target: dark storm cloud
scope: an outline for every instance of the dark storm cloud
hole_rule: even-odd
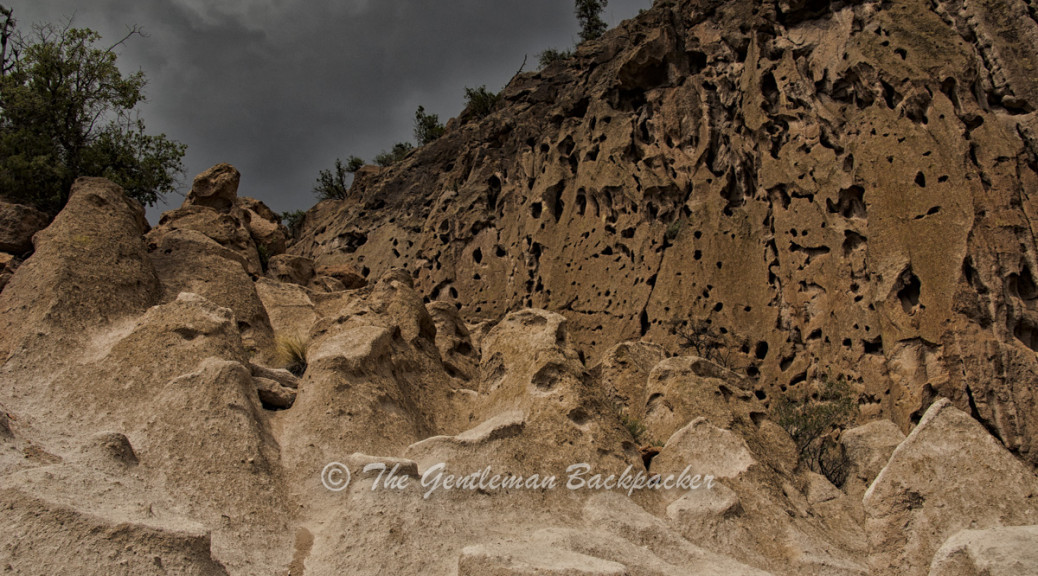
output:
[[[310,190],[318,170],[331,166],[335,158],[355,154],[369,160],[398,141],[412,140],[413,113],[419,104],[445,121],[461,111],[465,86],[500,89],[528,56],[526,71],[536,67],[537,53],[548,47],[569,48],[579,33],[571,0],[459,0],[448,2],[409,0],[282,1],[132,0],[0,0],[3,5],[13,7],[22,29],[34,22],[61,22],[74,15],[76,25],[96,29],[110,42],[122,36],[129,27],[140,26],[148,37],[131,39],[119,52],[123,71],[144,70],[149,80],[148,101],[141,110],[150,132],[161,132],[188,145],[186,188],[193,175],[218,162],[231,162],[242,172],[241,194],[260,198],[277,211],[305,208],[315,203]],[[604,15],[612,25],[650,6],[651,0],[611,0]],[[176,196],[168,204],[180,205]]]

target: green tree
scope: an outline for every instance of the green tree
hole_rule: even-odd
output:
[[[0,186],[11,199],[54,213],[64,206],[73,181],[80,176],[105,176],[123,187],[130,196],[149,206],[174,189],[183,170],[182,160],[186,147],[163,136],[146,135],[144,124],[134,108],[144,100],[145,77],[141,71],[124,77],[116,65],[116,49],[139,31],[135,30],[107,49],[96,47],[101,38],[95,31],[70,26],[36,25],[28,37],[14,36],[11,10],[0,7],[5,21],[0,27],[3,35],[0,51],[4,60],[0,77]]]
[[[345,165],[340,159],[336,159],[334,170],[321,170],[313,190],[316,196],[321,200],[332,199],[345,199],[348,193],[353,174],[363,166],[364,162],[360,157],[350,156]]]
[[[485,84],[475,89],[466,87],[465,91],[466,109],[468,110],[478,118],[483,118],[487,116],[495,109],[501,98],[500,93],[495,93],[487,90]]]
[[[382,167],[388,167],[404,159],[414,148],[413,144],[406,142],[402,142],[394,145],[390,152],[383,151],[375,157],[376,164]]]
[[[445,128],[439,121],[438,115],[426,113],[423,106],[419,106],[415,115],[414,135],[419,146],[423,146],[441,137],[445,133]]]
[[[580,37],[582,41],[593,40],[599,38],[607,29],[607,23],[600,17],[609,0],[575,0],[575,10],[577,18],[580,23],[581,27]]]

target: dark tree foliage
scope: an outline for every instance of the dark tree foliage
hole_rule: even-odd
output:
[[[364,161],[360,157],[350,156],[345,165],[340,159],[336,159],[334,169],[330,170],[321,170],[313,190],[316,196],[321,200],[334,199],[345,199],[348,194],[352,175],[364,165]]]
[[[375,157],[376,164],[382,167],[388,167],[404,159],[414,148],[413,144],[406,142],[402,142],[394,145],[390,152],[383,151]]]
[[[498,104],[501,98],[501,94],[488,91],[484,85],[474,89],[466,87],[465,91],[466,109],[478,118],[483,118],[491,114]]]
[[[438,115],[426,113],[423,106],[419,106],[415,115],[414,135],[418,145],[423,146],[437,139],[443,135],[445,131],[445,127],[439,123]]]
[[[552,48],[549,48],[540,53],[539,58],[539,68],[543,69],[556,62],[563,61],[573,56],[572,52],[568,50],[560,50]]]
[[[96,47],[101,37],[94,31],[67,26],[37,25],[27,37],[15,34],[11,9],[0,7],[0,55],[3,59],[0,76],[0,189],[13,201],[32,205],[53,214],[64,206],[73,181],[80,176],[104,176],[122,186],[130,196],[149,206],[174,189],[183,170],[182,161],[186,147],[163,136],[148,135],[135,107],[144,100],[145,77],[140,71],[125,77],[116,66],[116,48],[137,33],[136,29],[107,49]]]
[[[607,0],[575,0],[575,10],[577,18],[580,23],[581,27],[580,37],[582,41],[593,40],[599,38],[607,29],[607,23],[600,17],[607,4]]]

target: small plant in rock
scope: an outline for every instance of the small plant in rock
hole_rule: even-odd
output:
[[[847,478],[847,458],[842,448],[832,435],[840,432],[853,420],[857,407],[849,386],[843,378],[835,379],[823,375],[816,395],[798,394],[791,391],[780,397],[772,408],[772,418],[793,438],[800,461],[814,471],[824,475],[835,485],[841,486]]]
[[[432,142],[439,138],[445,133],[445,129],[444,125],[440,123],[438,115],[426,112],[423,106],[419,106],[415,114],[414,135],[419,146],[423,146]]]
[[[466,87],[465,91],[466,109],[470,111],[476,118],[484,118],[493,112],[501,98],[501,94],[488,91],[484,85],[474,89]]]
[[[679,235],[685,223],[684,219],[680,219],[675,221],[669,225],[665,232],[665,236],[666,240],[670,241],[674,241]]]
[[[301,377],[308,367],[307,354],[310,342],[309,339],[298,336],[285,336],[279,335],[276,339],[276,344],[277,358],[284,368],[297,377]]]
[[[375,157],[376,164],[382,167],[389,167],[404,159],[415,147],[409,142],[402,142],[394,145],[390,152],[383,151]]]
[[[642,444],[645,435],[647,431],[647,427],[640,419],[630,416],[624,411],[621,415],[621,422],[638,444]]]
[[[571,58],[574,54],[568,50],[560,50],[552,48],[549,48],[540,53],[539,58],[539,68],[543,69],[555,63]]]
[[[696,355],[732,370],[733,355],[736,345],[731,342],[731,336],[712,326],[710,322],[706,320],[695,319],[685,322],[677,321],[673,323],[671,331],[679,340],[680,346],[693,350]]]
[[[286,226],[293,237],[297,236],[305,219],[306,211],[301,210],[280,213],[280,221]]]

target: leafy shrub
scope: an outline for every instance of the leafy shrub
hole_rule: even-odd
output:
[[[539,58],[539,68],[543,69],[554,63],[562,61],[571,58],[574,54],[568,50],[558,50],[553,48],[549,48],[540,53]]]
[[[390,152],[383,151],[375,157],[376,164],[382,167],[388,167],[402,160],[414,149],[413,145],[407,142],[402,142],[394,145]]]
[[[638,418],[631,417],[625,412],[621,412],[621,422],[637,443],[642,444],[644,435],[647,431],[647,426]]]
[[[345,165],[340,159],[336,159],[334,170],[321,170],[313,190],[316,196],[321,200],[334,199],[341,200],[347,197],[349,190],[349,184],[352,179],[352,174],[364,166],[364,161],[357,156],[350,156]]]
[[[499,102],[501,98],[500,93],[489,92],[484,84],[478,88],[474,89],[466,87],[465,89],[466,109],[478,118],[483,118],[487,116],[492,112]]]
[[[419,146],[423,146],[436,140],[444,134],[445,128],[439,121],[438,115],[426,113],[423,106],[419,106],[415,115],[414,136]]]
[[[161,135],[147,135],[136,105],[144,101],[145,76],[141,71],[124,77],[116,64],[116,47],[140,32],[135,29],[109,48],[99,47],[101,36],[93,31],[68,24],[35,26],[29,35],[16,34],[12,10],[0,7],[0,189],[13,201],[32,205],[46,212],[55,213],[65,205],[73,181],[80,176],[103,176],[122,186],[129,196],[148,206],[174,190],[183,171],[182,160],[186,147]]]
[[[286,226],[293,237],[297,236],[305,219],[306,212],[302,210],[297,210],[295,211],[285,212],[280,215],[281,222]]]
[[[841,486],[847,478],[847,460],[842,448],[831,436],[833,432],[842,431],[852,420],[857,410],[856,402],[846,381],[842,378],[834,380],[827,376],[822,378],[820,389],[816,397],[790,392],[779,398],[772,408],[772,418],[793,438],[800,460],[812,470],[826,476],[834,485]]]

